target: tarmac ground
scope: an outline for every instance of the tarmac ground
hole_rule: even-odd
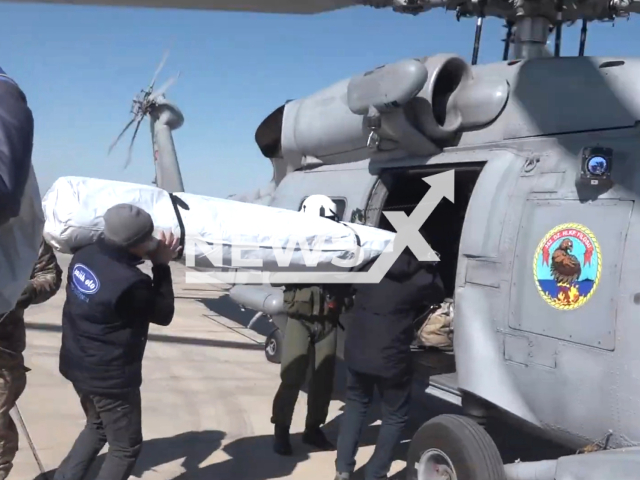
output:
[[[334,479],[335,452],[313,452],[300,442],[306,410],[306,393],[300,393],[292,427],[294,453],[293,457],[281,457],[272,452],[272,426],[270,422],[272,400],[279,383],[279,366],[268,362],[263,352],[265,335],[273,328],[262,318],[253,331],[245,328],[255,312],[243,311],[229,299],[224,288],[184,284],[184,266],[172,263],[176,300],[176,315],[169,328],[152,325],[145,357],[142,390],[144,446],[132,477],[147,480],[201,480]],[[20,431],[20,447],[10,478],[14,480],[52,480],[52,473],[68,452],[84,425],[84,416],[74,389],[58,372],[61,316],[69,255],[57,255],[64,272],[63,285],[58,294],[46,303],[31,307],[26,314],[27,337],[26,364],[29,368],[27,389],[12,412]],[[501,425],[490,425],[488,429],[499,446],[505,462],[551,458],[567,452]],[[395,480],[404,480],[405,459],[409,441],[417,428],[430,417],[443,413],[459,413],[459,408],[424,394],[424,387],[417,383],[411,420],[389,476]],[[357,478],[362,475],[362,467],[373,451],[380,418],[379,409],[374,405],[358,456]],[[343,367],[339,364],[329,422],[324,429],[333,442],[337,439],[344,381]],[[104,451],[95,466],[104,458]]]

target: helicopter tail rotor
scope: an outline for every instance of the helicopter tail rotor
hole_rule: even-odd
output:
[[[148,90],[152,90],[154,87],[158,77],[166,62],[169,56],[170,51],[166,50],[160,63],[155,72],[151,82],[149,86]]]
[[[126,132],[136,120],[136,117],[134,116],[117,137],[111,144],[108,150],[108,154],[110,154],[116,145],[120,140]]]
[[[140,127],[141,123],[145,116],[141,116],[138,122],[134,131],[128,150],[127,158],[125,164],[124,169],[126,169],[129,165],[131,161],[134,142]]]
[[[180,73],[172,77],[154,92],[154,88],[159,75],[165,64],[169,55],[169,50],[167,50],[164,55],[162,60],[156,70],[149,86],[146,90],[143,90],[134,98],[132,108],[133,117],[110,146],[107,153],[110,154],[129,128],[137,121],[137,123],[129,147],[124,169],[128,167],[131,162],[133,147],[140,125],[143,119],[152,112],[157,105],[157,100],[166,93],[167,90],[178,80]]]

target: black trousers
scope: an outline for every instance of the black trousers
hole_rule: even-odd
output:
[[[361,373],[349,368],[347,368],[347,378],[345,412],[341,419],[337,451],[336,470],[341,473],[353,473],[356,463],[355,458],[361,434],[365,424],[367,413],[371,403],[375,388],[380,393],[382,405],[382,422],[374,452],[365,469],[365,479],[370,480],[386,479],[392,462],[395,448],[399,444],[402,432],[407,422],[410,404],[412,381],[410,373],[394,378],[387,378]]]
[[[105,444],[108,443],[109,449],[104,462],[95,480],[128,480],[140,453],[142,441],[141,416],[141,401],[139,388],[119,397],[108,397],[81,393],[76,389],[87,420],[84,430],[79,435],[72,448],[55,473],[54,480],[82,480]]]

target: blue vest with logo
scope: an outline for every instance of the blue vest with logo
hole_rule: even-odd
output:
[[[78,251],[72,258],[68,272],[65,303],[63,308],[62,339],[59,368],[61,374],[83,393],[104,395],[125,393],[141,386],[142,361],[148,335],[149,323],[143,319],[133,324],[120,317],[115,310],[116,301],[124,291],[137,282],[152,279],[137,268],[140,259],[110,246],[101,240]]]

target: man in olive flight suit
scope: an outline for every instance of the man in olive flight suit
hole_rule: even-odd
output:
[[[58,263],[52,247],[43,240],[40,247],[39,256],[32,273],[30,281],[27,285],[13,310],[9,312],[0,321],[0,480],[6,479],[13,467],[13,461],[18,450],[19,442],[18,431],[10,413],[26,387],[26,374],[28,370],[24,364],[23,354],[26,344],[26,334],[24,318],[24,312],[30,305],[39,304],[47,301],[57,293],[61,285],[62,277],[62,271]]]
[[[284,302],[288,315],[288,322],[284,333],[283,350],[281,361],[281,384],[274,398],[271,422],[275,425],[274,451],[281,455],[292,455],[292,450],[289,435],[294,409],[301,389],[305,381],[310,359],[315,357],[309,388],[305,429],[302,439],[304,443],[325,451],[335,449],[334,445],[327,439],[320,427],[326,422],[333,389],[337,341],[337,330],[340,314],[351,305],[350,298],[351,287],[342,285],[286,285],[284,295]],[[325,196],[314,195],[307,198],[303,204],[301,211],[337,220],[335,203]]]

